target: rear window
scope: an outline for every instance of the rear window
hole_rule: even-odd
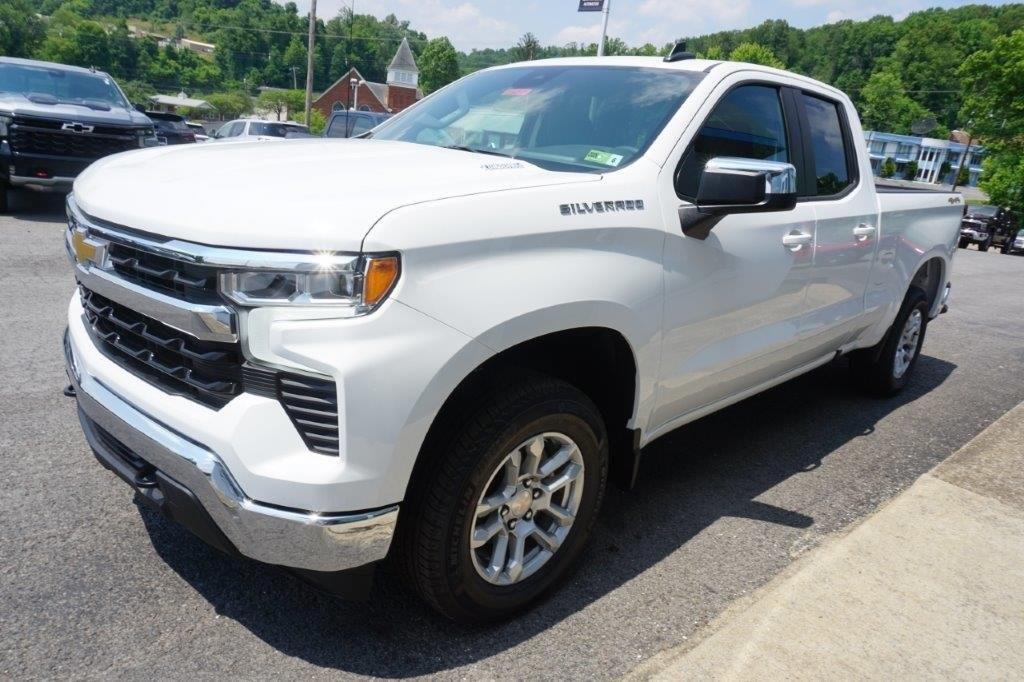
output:
[[[852,184],[851,172],[850,151],[847,147],[843,130],[843,123],[837,104],[804,93],[803,98],[808,122],[814,168],[815,186],[815,196],[828,196],[838,194]]]
[[[265,122],[255,121],[250,124],[249,134],[253,135],[285,138],[289,132],[296,133],[294,132],[308,133],[308,127],[276,122]]]
[[[184,121],[177,121],[157,119],[153,119],[154,126],[159,130],[183,132],[190,132],[190,128],[186,125]]]

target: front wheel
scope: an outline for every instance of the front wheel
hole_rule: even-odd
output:
[[[987,240],[978,244],[978,250],[982,252],[987,252],[991,244],[991,240]]]
[[[450,436],[437,440],[430,450],[420,454],[425,460],[403,512],[398,546],[404,570],[417,592],[441,614],[463,623],[481,623],[507,617],[526,608],[570,572],[582,551],[603,499],[608,470],[607,440],[601,414],[587,396],[566,382],[534,374],[476,399],[453,423],[457,424]]]
[[[923,345],[928,322],[929,306],[927,296],[921,288],[911,287],[892,326],[884,339],[876,347],[853,352],[850,357],[850,364],[855,380],[871,393],[884,397],[893,395],[905,388],[916,365]]]
[[[965,238],[961,237],[958,243],[958,247],[961,249],[966,249],[969,245],[971,243],[970,240]]]

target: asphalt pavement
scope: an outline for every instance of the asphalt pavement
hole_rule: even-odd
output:
[[[621,676],[664,649],[681,645],[734,601],[769,581],[798,557],[895,496],[1024,398],[1024,258],[961,250],[956,258],[951,312],[931,325],[913,383],[901,396],[886,400],[866,398],[850,386],[842,360],[665,436],[646,451],[639,486],[632,494],[611,491],[582,567],[563,587],[531,612],[507,624],[484,629],[461,628],[436,617],[393,577],[384,575],[367,602],[345,603],[326,597],[272,568],[220,555],[178,527],[134,505],[130,489],[96,463],[83,441],[71,401],[60,395],[65,382],[60,340],[73,283],[62,246],[62,202],[34,197],[0,220],[0,470],[0,678],[113,676],[159,678],[336,678],[342,676],[481,678],[604,678]]]

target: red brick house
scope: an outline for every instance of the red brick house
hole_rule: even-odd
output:
[[[358,70],[353,67],[321,94],[313,103],[313,108],[321,112],[325,117],[329,117],[332,111],[349,109],[353,107],[359,110],[383,113],[398,113],[422,98],[422,93],[418,88],[418,70],[413,53],[407,39],[404,38],[389,66],[386,84],[366,81]],[[354,78],[360,84],[354,89],[351,83]]]

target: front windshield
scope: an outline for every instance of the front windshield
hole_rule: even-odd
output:
[[[523,159],[544,168],[582,172],[605,172],[624,166],[641,156],[704,75],[671,69],[603,66],[524,66],[482,72],[468,77],[435,94],[416,107],[382,124],[371,136],[375,139],[405,141]]]
[[[0,63],[0,91],[21,94],[36,102],[46,104],[72,104],[101,109],[113,107],[127,108],[128,104],[113,81],[105,75],[18,64]]]
[[[996,216],[999,207],[987,205],[981,205],[970,208],[968,212],[973,215],[987,217]]]

